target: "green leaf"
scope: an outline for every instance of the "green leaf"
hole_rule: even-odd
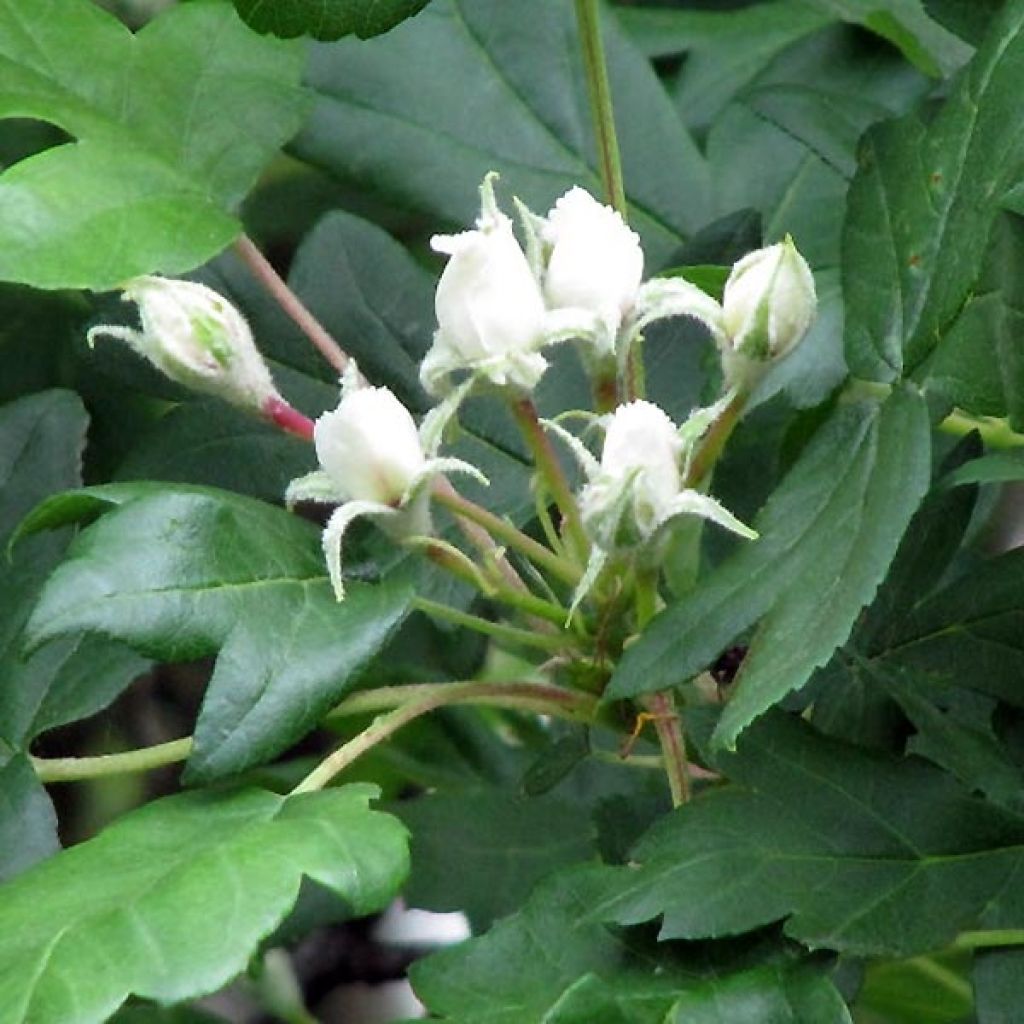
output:
[[[926,362],[936,346],[978,302],[990,302],[987,292],[970,301],[980,274],[1003,194],[1017,180],[1024,157],[1024,115],[1018,100],[1018,67],[1024,47],[1024,2],[1013,0],[993,27],[985,43],[957,81],[943,109],[926,125],[914,114],[871,130],[861,150],[861,168],[850,188],[843,244],[843,281],[846,310],[846,355],[854,375],[887,382],[907,373],[928,373]]]
[[[48,795],[38,780],[29,760],[24,755],[16,755],[0,767],[0,882],[5,882],[34,864],[54,854],[59,848],[56,814]]]
[[[524,798],[493,788],[480,788],[437,793],[397,804],[391,809],[410,829],[413,871],[404,896],[409,905],[435,911],[464,911],[476,930],[488,927],[493,920],[518,909],[538,880],[554,869],[592,857],[595,838],[588,810],[555,797]],[[457,859],[458,872],[452,873],[453,856]],[[501,886],[495,886],[494,878],[501,878]]]
[[[883,642],[867,647],[864,652],[877,667],[894,666],[913,670],[930,678],[934,684],[961,684],[1017,706],[1024,706],[1024,695],[1020,683],[1024,669],[1024,549],[1019,549],[979,564],[971,573],[951,581],[927,599],[906,612],[885,635]]]
[[[309,443],[221,402],[191,401],[176,407],[158,420],[150,431],[138,440],[117,470],[116,477],[119,481],[156,480],[218,487],[272,502],[280,502],[290,481],[316,467],[315,453]]]
[[[320,40],[335,40],[347,35],[354,34],[363,39],[385,33],[424,8],[430,0],[274,0],[273,4],[261,0],[232,0],[245,22],[258,31],[271,33],[288,39],[305,34]]]
[[[687,124],[696,130],[708,127],[727,104],[758,78],[783,50],[827,25],[832,19],[829,15],[800,0],[780,0],[771,4],[760,4],[722,12],[639,8],[626,8],[619,12],[619,17],[628,32],[649,57],[656,58],[687,53],[687,59],[673,88],[679,109]]]
[[[472,223],[478,212],[477,185],[490,169],[502,173],[502,185],[540,212],[575,183],[601,194],[586,88],[570,4],[546,0],[435,0],[416,20],[366,44],[350,40],[313,47],[308,80],[319,96],[309,125],[292,146],[299,156],[372,193],[445,223],[463,226]],[[633,224],[643,237],[650,262],[656,266],[706,219],[708,179],[703,159],[682,126],[650,67],[609,16],[603,26]]]
[[[907,58],[926,74],[935,77],[945,77],[958,69],[970,56],[972,48],[927,15],[921,0],[809,0],[818,9],[831,13],[845,20],[862,26],[886,39],[901,50]]]
[[[358,672],[383,645],[408,612],[411,592],[400,579],[374,586],[354,584],[343,603],[337,604],[328,584],[317,528],[281,510],[231,493],[194,489],[142,495],[112,510],[78,536],[44,590],[27,629],[33,645],[78,629],[116,637],[143,653],[166,660],[195,658],[221,650],[196,728],[194,750],[185,777],[202,782],[267,761],[311,729],[352,685]]]
[[[976,954],[973,977],[978,1024],[1013,1024],[1024,1001],[1024,951],[1019,948],[1006,948],[981,951]]]
[[[389,901],[406,875],[407,857],[404,829],[391,817],[368,809],[373,787],[351,786],[297,797],[284,797],[261,790],[190,794],[162,799],[126,816],[96,838],[60,854],[6,886],[0,910],[0,1021],[9,1024],[40,1020],[84,1024],[106,1020],[130,994],[163,1002],[176,1002],[214,991],[244,969],[250,956],[294,904],[303,876],[340,894],[360,916],[381,908]]]
[[[1024,910],[1014,879],[1024,865],[1024,817],[970,796],[953,778],[921,760],[874,754],[822,736],[796,718],[776,712],[747,731],[737,753],[720,759],[717,766],[739,784],[708,792],[657,824],[632,853],[639,866],[625,870],[619,887],[591,909],[594,917],[630,925],[662,916],[661,939],[725,936],[784,919],[786,934],[814,948],[824,947],[861,955],[909,955],[941,947],[966,927],[1020,927]]]
[[[269,157],[299,129],[308,104],[298,85],[303,55],[297,46],[254,36],[229,6],[206,2],[173,7],[135,36],[89,0],[5,0],[0,5],[0,64],[3,68],[0,117],[32,117],[55,124],[76,139],[20,161],[0,175],[0,278],[47,288],[70,287],[111,288],[133,275],[155,271],[178,273],[194,268],[228,245],[241,229],[232,211],[252,185]]]
[[[17,750],[42,730],[83,717],[105,706],[146,668],[147,662],[119,644],[97,637],[69,636],[27,657],[23,656],[24,626],[46,577],[58,562],[67,540],[66,536],[36,537],[19,546],[7,560],[7,547],[17,523],[34,504],[47,498],[51,492],[78,484],[87,420],[81,401],[71,392],[55,390],[25,397],[0,408],[0,558],[4,559],[2,591],[0,595],[0,678],[4,683],[0,700],[0,738]]]
[[[967,463],[950,472],[942,481],[945,486],[958,487],[979,484],[1004,483],[1024,480],[1024,452],[1010,451],[999,451],[990,453]]]
[[[652,943],[641,933],[609,928],[595,920],[592,909],[605,893],[611,876],[609,869],[594,865],[559,872],[541,885],[520,912],[498,923],[489,933],[416,963],[410,971],[415,990],[433,1014],[444,1020],[464,1024],[630,1024],[677,1020],[671,1009],[676,1005],[694,1015],[677,1018],[719,1024],[777,1024],[798,1019],[823,1024],[848,1024],[849,1016],[833,987],[819,974],[774,954],[777,964],[757,966],[757,950],[720,951]],[[730,1011],[740,1011],[739,992],[761,1008],[777,1008],[799,992],[805,1006],[812,1004],[804,997],[810,991],[818,993],[819,1016],[787,1017],[718,1016],[715,1009],[721,999]]]
[[[755,520],[761,539],[743,546],[705,579],[699,588],[661,613],[625,654],[609,686],[608,697],[624,697],[671,687],[702,671],[737,636],[763,617],[716,735],[727,746],[758,715],[809,678],[847,638],[863,606],[869,602],[889,566],[905,528],[928,484],[930,433],[924,401],[912,391],[895,391],[884,404],[863,403],[840,407],[814,438]]]

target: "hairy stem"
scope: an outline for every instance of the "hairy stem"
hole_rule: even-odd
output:
[[[319,322],[289,287],[258,248],[248,236],[243,235],[234,243],[236,252],[260,283],[310,340],[330,365],[341,374],[350,359],[331,335]]]
[[[536,408],[530,398],[522,398],[511,401],[512,411],[534,459],[536,467],[549,490],[564,519],[572,550],[580,562],[585,561],[589,546],[583,527],[578,506],[549,437],[540,423]]]
[[[292,792],[296,794],[319,790],[366,752],[387,739],[407,724],[421,716],[446,705],[469,702],[473,697],[480,697],[487,693],[496,694],[500,684],[480,683],[439,684],[430,688],[400,687],[395,689],[410,691],[404,703],[389,712],[378,717],[368,728],[340,747],[307,776]],[[545,709],[544,713],[555,713],[564,709],[565,699],[555,700],[549,697],[542,699],[535,698],[530,702]],[[569,697],[576,698],[583,695],[565,694]]]
[[[599,0],[575,0],[576,15],[582,54],[600,161],[601,174],[608,202],[626,218],[627,208],[611,94],[600,24]]]
[[[193,741],[190,736],[161,744],[120,753],[78,758],[62,758],[48,759],[32,757],[31,762],[39,780],[44,783],[85,780],[146,771],[185,760],[191,752]]]
[[[312,441],[314,434],[314,424],[312,420],[294,408],[281,398],[275,396],[267,400],[262,407],[262,412],[265,418],[286,432],[294,435],[306,441]]]
[[[497,538],[527,558],[540,568],[544,569],[567,584],[574,585],[578,582],[580,573],[572,563],[561,557],[492,512],[466,499],[450,486],[444,489],[436,488],[434,498],[458,517],[477,524],[489,535]]]
[[[687,487],[699,488],[706,480],[724,448],[733,431],[741,419],[748,397],[745,392],[739,390],[708,430],[693,460],[683,484]]]
[[[519,628],[502,623],[494,622],[425,598],[414,598],[414,607],[428,615],[471,629],[493,638],[502,643],[534,648],[551,653],[560,653],[566,649],[566,638],[562,635],[540,632]]]

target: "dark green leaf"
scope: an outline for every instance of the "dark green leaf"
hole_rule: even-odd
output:
[[[570,4],[540,0],[437,0],[413,21],[366,45],[349,40],[314,47],[308,80],[319,95],[310,124],[294,145],[297,154],[343,178],[441,222],[464,226],[475,219],[478,208],[477,185],[489,170],[501,171],[503,185],[540,212],[575,183],[600,194],[590,114]],[[651,263],[656,265],[706,220],[708,180],[703,158],[686,133],[647,62],[637,53],[609,16],[603,26],[633,224],[643,237]]]
[[[822,1024],[846,1024],[850,1020],[841,1001],[827,980],[793,962],[744,968],[753,955],[740,949],[730,961],[728,954],[650,943],[642,934],[606,927],[595,920],[592,909],[605,893],[612,874],[606,868],[590,866],[560,872],[540,886],[522,910],[496,925],[488,934],[419,962],[411,970],[414,987],[429,1009],[443,1020],[465,1024],[633,1024],[678,1019],[669,1014],[675,1004],[696,1015],[677,1017],[688,1022],[788,1024],[795,1019]],[[792,1017],[715,1016],[720,999],[730,1011],[741,1011],[740,992],[763,1008],[785,1006],[788,996],[823,1011],[818,1016]],[[817,1003],[806,1001],[809,992],[817,993]]]
[[[924,4],[929,16],[974,46],[980,45],[989,26],[1003,5],[1004,0],[924,0]]]
[[[438,793],[394,805],[392,810],[411,830],[413,871],[404,897],[413,906],[435,911],[464,911],[476,929],[488,927],[494,919],[518,909],[538,880],[556,868],[591,858],[594,851],[594,835],[588,810],[554,797],[520,797],[495,789],[476,789]]]
[[[401,884],[408,866],[404,829],[391,817],[368,809],[373,787],[352,786],[290,798],[259,790],[190,794],[157,801],[123,818],[97,838],[62,853],[5,886],[0,915],[0,1022],[16,1024],[33,1020],[87,1024],[103,1021],[131,994],[164,1002],[176,1002],[215,990],[242,971],[261,939],[273,930],[295,902],[303,875],[339,893],[359,915],[384,907]]]
[[[296,46],[255,36],[226,4],[196,3],[172,8],[135,36],[89,0],[5,0],[0,6],[0,59],[4,67],[4,85],[0,92],[0,117],[33,117],[56,124],[78,141],[48,149],[13,165],[0,176],[0,278],[46,287],[111,288],[131,276],[156,270],[175,273],[192,269],[226,246],[241,229],[231,211],[254,182],[266,161],[300,126],[308,103],[297,86],[303,56]]]
[[[23,628],[44,581],[59,559],[67,538],[63,536],[35,537],[16,548],[8,561],[7,546],[18,522],[35,503],[47,499],[52,492],[78,484],[87,417],[78,397],[69,392],[53,390],[29,396],[0,408],[0,559],[4,559],[0,597],[0,678],[4,682],[0,710],[0,738],[19,749],[41,730],[88,715],[108,704],[148,664],[126,648],[101,638],[67,637],[28,657],[23,657]]]
[[[785,933],[802,942],[853,953],[908,955],[945,945],[963,928],[1021,926],[1024,910],[1014,879],[1024,865],[1024,818],[970,796],[953,778],[922,761],[875,754],[820,736],[796,718],[776,713],[752,728],[741,741],[738,754],[723,758],[718,766],[740,785],[711,791],[656,825],[633,853],[641,867],[625,871],[618,894],[610,885],[607,900],[592,907],[592,916],[631,925],[662,915],[662,939],[729,935],[785,918]]]
[[[17,754],[0,767],[0,882],[5,882],[34,864],[52,855],[59,849],[56,815],[51,801],[27,758]]]
[[[1024,1002],[1024,951],[1016,947],[981,951],[976,956],[973,977],[978,1024],[1014,1024]]]
[[[625,9],[618,14],[624,26],[640,47],[652,58],[686,53],[688,57],[674,89],[682,116],[692,128],[706,128],[730,101],[761,74],[783,50],[829,23],[830,16],[799,0],[780,0],[776,3],[752,5],[722,12],[681,10]]]
[[[859,24],[886,39],[901,50],[907,58],[925,73],[934,77],[944,77],[956,70],[969,58],[971,51],[969,46],[929,17],[920,0],[810,0],[813,5],[852,23]]]
[[[430,0],[274,0],[270,3],[260,0],[232,0],[245,22],[258,31],[271,33],[288,39],[305,34],[321,40],[334,40],[353,33],[363,40],[386,32],[424,8]]]
[[[697,590],[662,612],[623,658],[608,690],[609,696],[624,697],[674,686],[703,669],[737,636],[764,616],[717,732],[720,741],[730,745],[749,722],[790,691],[802,685],[846,638],[889,566],[905,528],[928,484],[930,432],[923,400],[911,391],[896,391],[881,407],[868,403],[841,407],[816,435],[756,520],[762,538],[744,546],[710,575]]]
[[[182,403],[160,419],[132,448],[116,474],[118,480],[157,480],[219,487],[272,502],[280,502],[290,481],[315,468],[315,454],[309,444],[224,403],[199,401]]]
[[[961,684],[1019,706],[1024,706],[1024,549],[1019,549],[985,562],[963,578],[955,579],[900,618],[877,647],[868,647],[864,652],[879,666],[895,666],[912,669],[929,677],[937,684]]]
[[[958,80],[946,105],[927,126],[915,114],[871,130],[861,151],[861,169],[851,185],[844,236],[843,284],[846,307],[846,347],[852,373],[869,379],[886,381],[919,370],[944,336],[954,329],[962,312],[971,317],[971,296],[981,270],[1003,193],[1016,181],[1024,155],[1022,109],[1018,101],[1018,68],[1024,48],[1024,3],[1013,0],[993,27],[984,46]]]
[[[49,580],[28,628],[34,644],[77,630],[105,633],[155,657],[173,661],[221,651],[196,729],[196,743],[187,776],[196,781],[234,772],[270,759],[310,729],[353,683],[357,673],[385,642],[409,610],[410,590],[399,579],[376,586],[354,584],[343,604],[336,603],[327,581],[317,528],[283,511],[238,495],[194,489],[145,495],[113,509],[74,541],[64,562]]]

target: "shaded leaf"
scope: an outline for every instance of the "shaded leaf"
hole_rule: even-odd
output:
[[[630,696],[674,686],[708,666],[735,637],[764,617],[739,674],[737,688],[715,733],[721,743],[731,744],[746,725],[784,695],[799,686],[847,639],[856,619],[886,573],[905,528],[928,484],[930,435],[925,406],[919,394],[897,391],[882,405],[862,404],[840,407],[812,441],[756,519],[760,540],[743,546],[705,579],[701,587],[663,611],[622,658],[608,691],[610,697]]]
[[[543,0],[435,0],[414,21],[366,44],[348,40],[314,47],[307,79],[319,96],[310,123],[292,146],[301,158],[444,224],[468,225],[477,216],[476,186],[490,169],[501,172],[503,185],[541,213],[574,183],[600,194],[590,112],[570,4]],[[703,159],[682,126],[649,65],[608,17],[604,22],[605,42],[631,204],[631,222],[644,238],[651,263],[658,264],[705,220],[708,181]]]
[[[978,951],[975,961],[973,976],[976,1009],[978,1024],[1013,1024],[1024,1001],[1024,951],[1016,947]]]
[[[437,793],[394,805],[392,811],[410,828],[413,870],[404,896],[410,905],[433,911],[465,911],[475,929],[487,928],[494,919],[517,910],[539,880],[557,868],[592,857],[595,837],[588,810],[556,797],[523,797],[491,788],[476,788]]]
[[[134,37],[117,19],[86,0],[6,0],[0,6],[0,59],[4,66],[4,85],[0,92],[0,117],[31,117],[54,123],[76,139],[13,164],[0,177],[0,278],[46,287],[111,288],[133,275],[155,271],[176,273],[192,269],[225,247],[241,229],[232,212],[270,157],[299,127],[308,105],[298,86],[303,54],[296,46],[253,36],[226,4],[200,3],[171,8]]]
[[[641,866],[622,877],[620,890],[592,907],[594,917],[630,925],[662,916],[662,939],[731,935],[784,918],[786,934],[808,945],[865,955],[908,955],[944,946],[963,928],[1021,926],[1024,910],[1014,879],[1024,865],[1024,817],[972,797],[950,776],[923,761],[875,754],[820,736],[796,718],[776,713],[750,729],[741,741],[738,753],[721,759],[718,765],[737,785],[711,791],[659,822],[633,852]]]
[[[176,1002],[215,990],[242,971],[261,939],[274,929],[294,903],[304,875],[340,894],[358,915],[384,907],[403,880],[408,863],[404,830],[392,817],[368,809],[373,787],[352,786],[289,798],[259,790],[188,794],[154,802],[120,819],[98,837],[62,853],[6,886],[0,912],[0,1021],[11,1024],[39,1020],[84,1024],[103,1021],[131,994],[164,1002]]]
[[[54,854],[59,848],[56,814],[47,793],[38,780],[29,760],[24,755],[16,755],[0,767],[0,882],[5,882],[34,864]]]

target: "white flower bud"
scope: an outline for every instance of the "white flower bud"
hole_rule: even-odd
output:
[[[638,235],[628,227],[618,212],[594,199],[585,189],[576,186],[558,200],[548,216],[544,230],[544,241],[551,247],[544,282],[545,294],[550,307],[585,309],[598,315],[613,336],[624,317],[634,305],[643,275],[643,254]]]
[[[595,530],[595,539],[606,548],[619,539],[606,536],[609,514],[615,522],[617,532],[621,510],[617,505],[624,494],[630,494],[628,521],[627,535],[634,541],[648,538],[670,514],[674,502],[682,488],[679,462],[683,446],[676,427],[668,416],[656,405],[642,400],[620,406],[613,414],[606,430],[599,471],[581,496],[583,521]]]
[[[195,390],[215,395],[237,405],[259,411],[264,409],[268,401],[279,397],[265,362],[256,347],[249,327],[242,315],[227,299],[203,284],[149,275],[132,279],[123,288],[123,299],[138,303],[142,331],[114,325],[96,326],[88,332],[88,344],[93,344],[97,336],[105,335],[125,341],[171,379]]]
[[[783,242],[748,254],[734,266],[724,289],[723,302],[723,324],[733,351],[753,362],[764,362],[782,357],[797,345],[806,333],[816,311],[816,290],[810,269],[789,236]]]
[[[490,175],[481,187],[482,211],[476,229],[451,236],[436,236],[430,241],[434,250],[451,256],[437,287],[435,302],[438,329],[420,374],[428,390],[436,392],[438,381],[452,371],[465,369],[482,373],[497,384],[511,383],[530,390],[547,365],[538,352],[543,340],[546,310],[541,291],[512,229],[511,221],[496,207]]]
[[[427,461],[413,417],[389,389],[381,387],[363,387],[345,392],[337,409],[319,416],[314,427],[314,442],[320,463],[344,499],[373,502],[396,508],[412,485],[421,477]]]

